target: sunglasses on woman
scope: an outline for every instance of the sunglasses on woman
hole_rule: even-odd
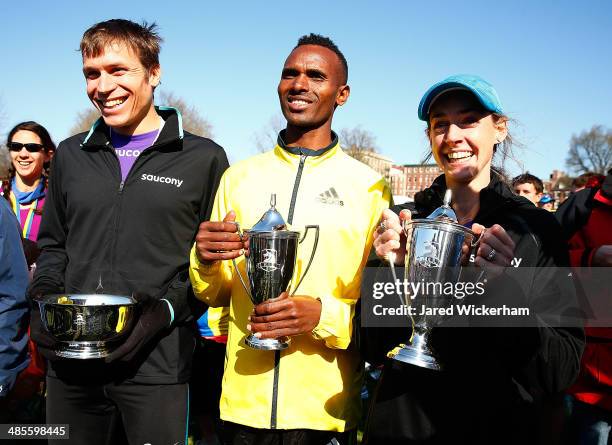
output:
[[[34,143],[25,143],[25,144],[17,142],[10,142],[7,144],[9,151],[21,151],[22,148],[26,148],[27,151],[33,153],[41,151],[44,147],[42,144]]]

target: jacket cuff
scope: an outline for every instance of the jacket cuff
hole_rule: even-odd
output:
[[[175,318],[174,313],[174,309],[171,303],[168,299],[164,298],[159,299],[167,304],[169,312],[170,318],[170,322],[169,320],[168,326],[172,325],[173,322]]]
[[[354,305],[348,304],[340,299],[332,296],[323,296],[319,299],[322,303],[321,314],[319,322],[312,332],[313,337],[325,341],[327,347],[337,349],[347,349],[351,340],[353,311]]]

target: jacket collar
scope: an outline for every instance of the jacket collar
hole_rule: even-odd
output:
[[[516,206],[524,204],[521,198],[517,196],[513,193],[500,175],[492,170],[490,181],[488,185],[480,191],[480,207],[477,215],[475,219],[476,222],[484,220],[494,213],[501,207],[509,205]],[[447,188],[444,174],[435,179],[431,186],[415,195],[415,205],[420,217],[425,217],[438,207],[443,204],[443,198]]]
[[[315,163],[319,163],[333,156],[340,151],[338,137],[336,133],[331,131],[332,141],[328,146],[318,150],[315,150],[303,147],[290,147],[285,144],[285,130],[282,130],[279,134],[277,140],[277,144],[273,152],[282,159],[288,162],[293,163],[298,162],[300,157],[303,156],[311,157],[310,164]]]
[[[182,141],[184,134],[182,123],[182,118],[181,113],[176,109],[171,107],[155,106],[156,112],[164,119],[165,123],[159,136],[153,146],[159,146],[166,145],[172,142]],[[101,116],[92,126],[81,145],[82,148],[97,148],[110,145],[109,128],[105,123]],[[182,145],[177,146],[182,148]]]

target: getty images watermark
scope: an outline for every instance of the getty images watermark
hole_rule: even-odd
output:
[[[462,301],[467,297],[485,295],[487,280],[472,282],[427,282],[423,280],[419,282],[398,279],[393,282],[374,282],[372,286],[372,299],[381,300],[386,297],[398,296],[401,304],[397,306],[388,306],[381,302],[371,305],[374,316],[451,316],[455,315],[464,316],[530,316],[530,309],[526,307],[510,307],[506,305],[499,307],[489,307],[484,304],[466,304]],[[461,304],[455,304],[452,299],[463,302]]]
[[[405,279],[404,269],[396,267],[394,277],[389,267],[373,267],[365,269],[361,284],[361,325],[367,327],[395,327],[410,326],[420,317],[433,317],[449,326],[516,327],[578,327],[586,325],[596,327],[612,326],[612,274],[602,268],[530,267],[508,267],[495,274],[490,274],[477,267],[461,267],[458,280],[445,280],[450,276],[457,277],[457,272],[440,268],[411,280]]]

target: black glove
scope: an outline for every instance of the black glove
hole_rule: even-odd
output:
[[[169,327],[171,320],[170,310],[166,302],[142,293],[134,293],[133,296],[139,303],[141,313],[132,331],[124,343],[106,357],[105,362],[110,363],[119,360],[124,362],[128,362],[133,359],[135,355],[161,331],[165,328]]]

